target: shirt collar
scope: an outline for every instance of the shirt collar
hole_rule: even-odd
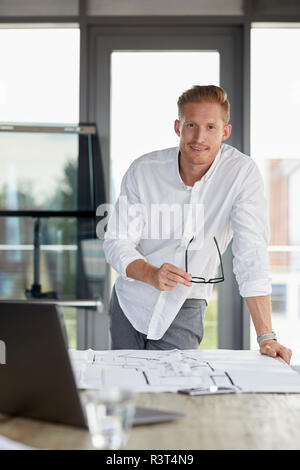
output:
[[[179,183],[181,187],[188,188],[188,187],[183,181],[180,174],[179,167],[179,155],[180,151],[179,147],[176,147],[175,163],[176,171],[176,175]]]
[[[219,162],[223,148],[223,144],[221,144],[220,148],[212,164],[205,174],[203,176],[204,180],[207,181],[213,173],[217,166]],[[176,147],[176,159],[175,157],[176,163],[176,172],[178,180],[181,186],[183,186],[187,187],[183,181],[180,175],[179,166],[179,154],[180,150],[179,147]]]
[[[221,144],[220,148],[212,164],[208,170],[203,176],[205,181],[207,181],[212,175],[216,168],[216,167],[218,164],[221,156],[223,144]]]

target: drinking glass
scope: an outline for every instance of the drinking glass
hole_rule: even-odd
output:
[[[135,394],[131,391],[114,387],[109,388],[86,390],[80,393],[93,446],[98,449],[111,449],[116,450],[121,448],[127,443],[134,417],[135,411]]]

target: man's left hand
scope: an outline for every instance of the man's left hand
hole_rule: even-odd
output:
[[[277,341],[273,340],[267,340],[260,343],[260,353],[263,354],[267,355],[274,358],[279,357],[280,357],[288,364],[290,364],[291,357],[293,352],[289,349],[278,343]]]

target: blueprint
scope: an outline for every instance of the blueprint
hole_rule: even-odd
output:
[[[99,388],[115,386],[130,389],[136,392],[176,392],[181,391],[192,394],[231,393],[300,393],[300,375],[285,363],[267,356],[262,356],[259,351],[207,350],[171,350],[167,351],[147,350],[118,350],[96,351],[90,349],[85,351],[70,350],[70,355],[78,388]]]

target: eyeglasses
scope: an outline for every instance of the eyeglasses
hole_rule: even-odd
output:
[[[214,241],[216,245],[218,251],[220,263],[221,271],[221,277],[213,278],[206,281],[205,278],[201,277],[192,277],[192,280],[189,282],[196,283],[202,283],[206,284],[210,283],[210,284],[223,282],[225,280],[224,275],[222,261],[221,255],[216,238],[214,236]],[[188,249],[191,243],[194,239],[194,237],[192,237],[192,238],[189,242],[186,248],[185,255],[185,271],[188,272]]]

